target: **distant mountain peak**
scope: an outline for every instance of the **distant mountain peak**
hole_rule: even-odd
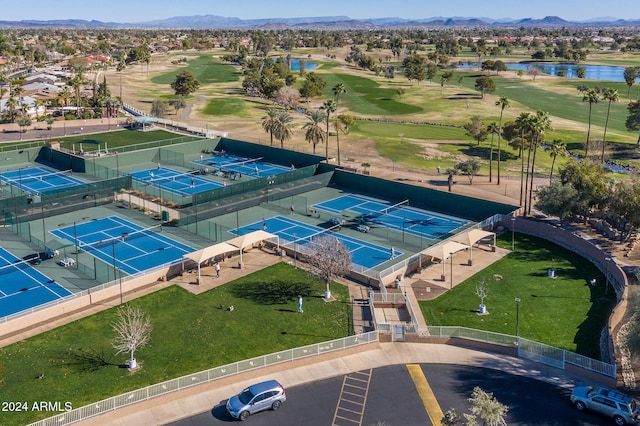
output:
[[[423,27],[487,27],[491,26],[500,27],[528,26],[533,27],[589,26],[595,24],[602,26],[640,26],[640,20],[624,20],[611,17],[595,18],[580,22],[566,20],[557,16],[549,16],[539,19],[532,18],[518,19],[505,18],[495,19],[483,17],[431,17],[407,19],[394,17],[363,19],[353,19],[346,16],[335,16],[284,18],[243,19],[235,17],[226,17],[215,15],[196,15],[192,16],[180,16],[144,22],[126,23],[103,22],[95,20],[70,19],[66,20],[42,20],[0,21],[0,28],[69,28],[73,29],[96,28],[112,28],[119,29],[128,28],[205,29],[218,28],[235,29],[270,28],[274,29],[289,28],[297,28],[314,29],[329,28],[339,30],[379,27],[397,28],[418,26]]]

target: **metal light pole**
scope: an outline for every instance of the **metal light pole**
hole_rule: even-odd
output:
[[[73,223],[74,238],[75,250],[76,269],[80,268],[79,267],[78,264],[79,258],[78,260],[79,253],[78,255],[79,250],[77,237],[76,222],[75,220]]]
[[[516,337],[518,340],[519,336],[519,304],[521,301],[521,299],[519,298],[515,298],[516,308]]]
[[[119,158],[118,151],[115,151],[116,160],[116,164],[117,176],[118,177],[120,176],[119,169]]]
[[[512,229],[512,237],[511,250],[514,251],[514,241],[515,243],[514,237],[515,223],[516,219],[515,217],[511,217]]]
[[[609,264],[612,260],[612,258],[610,257],[606,257],[605,260],[606,271],[605,291],[604,296],[606,299],[608,290],[609,284]]]

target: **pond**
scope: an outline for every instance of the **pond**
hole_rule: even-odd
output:
[[[585,79],[592,80],[598,80],[624,82],[624,67],[612,66],[591,65],[560,63],[538,62],[522,62],[518,63],[505,63],[510,70],[515,71],[520,70],[527,71],[534,67],[539,69],[542,73],[554,76],[564,73],[564,77],[569,78],[577,78],[576,69],[580,67],[585,69]],[[478,68],[478,63],[466,63],[458,65],[459,69],[469,69]]]
[[[300,59],[292,58],[291,61],[290,70],[293,71],[299,71],[300,69],[300,62],[303,61],[305,65],[305,71],[310,71],[315,69],[318,67],[318,63],[310,62],[305,59]],[[274,59],[274,63],[276,60],[278,59]]]

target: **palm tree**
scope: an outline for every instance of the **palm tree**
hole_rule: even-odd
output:
[[[329,99],[323,103],[321,109],[326,112],[326,135],[327,135],[326,139],[327,143],[325,145],[325,153],[326,161],[328,164],[329,158],[328,151],[329,129],[330,118],[330,114],[336,111],[336,103],[333,99]]]
[[[264,131],[270,134],[270,146],[273,146],[274,133],[277,127],[278,122],[277,121],[279,110],[275,108],[271,108],[267,110],[267,116],[262,118],[262,127]]]
[[[283,110],[279,110],[276,118],[277,122],[276,127],[274,133],[280,141],[280,147],[284,149],[284,141],[291,139],[293,132],[291,126],[292,118],[287,111]]]
[[[76,105],[77,109],[76,114],[79,119],[80,116],[80,112],[81,96],[82,88],[85,82],[85,79],[81,72],[78,72],[74,77],[69,83],[74,89],[76,101]]]
[[[331,89],[334,95],[336,107],[335,108],[337,112],[339,106],[340,94],[347,94],[346,88],[343,83],[339,82]],[[337,153],[338,161],[338,165],[340,165],[340,156],[339,129],[338,118],[336,115],[335,129],[336,128]]]
[[[72,95],[68,88],[66,87],[58,93],[58,97],[57,101],[61,105],[62,113],[63,118],[65,115],[64,111],[64,107],[67,107],[72,96]]]
[[[583,102],[588,102],[589,104],[588,125],[588,129],[585,147],[585,158],[588,159],[590,139],[591,116],[592,112],[592,108],[593,104],[599,103],[599,95],[597,91],[593,89],[590,89],[583,93]]]
[[[558,156],[566,156],[568,152],[567,151],[565,143],[560,139],[555,139],[544,149],[549,151],[549,154],[552,158],[552,164],[550,173],[549,178],[549,183],[551,186],[553,173],[555,162]]]
[[[503,115],[504,109],[510,106],[510,100],[505,96],[501,96],[496,103],[497,106],[500,106],[501,110],[500,115],[498,127],[498,146],[497,169],[497,185],[500,185],[500,179],[501,149],[502,122]]]
[[[531,164],[531,174],[530,172],[531,182],[529,186],[528,207],[526,202],[525,204],[525,209],[527,214],[530,214],[532,205],[532,200],[534,177],[534,173],[537,150],[538,145],[544,138],[546,131],[551,130],[551,123],[547,112],[538,110],[533,120],[531,129],[532,131],[532,143],[530,147],[530,153],[533,149],[533,158]]]
[[[521,175],[520,182],[521,186],[520,191],[520,198],[519,205],[522,206],[523,202],[524,193],[526,192],[525,183],[524,176],[525,178],[525,173],[524,156],[523,152],[525,145],[525,134],[529,133],[530,127],[530,123],[532,118],[530,114],[526,112],[522,112],[518,117],[515,122],[521,133],[521,138],[520,151],[519,155],[521,160]]]
[[[492,123],[487,126],[487,132],[492,135],[491,136],[490,154],[489,157],[489,169],[490,175],[489,182],[492,182],[492,169],[493,157],[494,139],[494,135],[498,134],[499,133],[499,129],[496,123]]]
[[[602,95],[604,100],[608,101],[608,106],[604,132],[602,144],[601,159],[601,164],[604,165],[605,158],[606,136],[607,131],[611,105],[612,102],[617,102],[619,99],[619,95],[617,90],[613,89],[605,89]]]
[[[313,154],[316,154],[316,145],[321,142],[325,142],[325,135],[323,130],[321,129],[320,124],[324,122],[326,118],[326,116],[324,112],[320,110],[315,110],[310,113],[309,120],[311,120],[302,127],[306,129],[305,136],[305,140],[310,143],[312,143],[313,150]]]

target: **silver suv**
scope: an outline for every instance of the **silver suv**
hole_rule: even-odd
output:
[[[227,401],[226,408],[229,414],[233,417],[242,421],[246,420],[250,415],[267,409],[278,410],[282,404],[286,401],[286,396],[284,388],[275,380],[270,380],[250,386],[237,395],[232,397]]]
[[[594,388],[586,386],[576,386],[573,391],[570,397],[576,408],[581,411],[588,409],[597,412],[614,419],[615,423],[620,426],[628,424],[636,424],[638,417],[638,407],[636,401],[631,397],[617,391],[605,388]]]

